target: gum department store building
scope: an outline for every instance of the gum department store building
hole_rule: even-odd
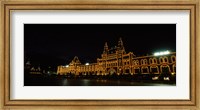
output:
[[[101,53],[101,58],[97,58],[97,62],[96,63],[86,64],[81,64],[81,63],[76,55],[72,61],[71,61],[69,65],[65,66],[58,66],[57,70],[57,74],[62,75],[66,75],[70,73],[72,74],[79,75],[106,75],[119,74],[117,75],[126,74],[132,74],[130,75],[137,74],[148,74],[150,73],[155,74],[166,73],[175,74],[176,72],[176,52],[170,52],[167,54],[158,56],[154,55],[145,56],[137,57],[132,53],[134,52],[126,52],[121,38],[120,38],[118,42],[118,46],[109,49],[107,43],[105,43],[104,50],[102,54]]]

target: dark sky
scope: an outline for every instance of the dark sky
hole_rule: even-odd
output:
[[[132,51],[136,56],[140,56],[148,54],[152,54],[157,51],[167,50],[172,51],[176,51],[176,24],[24,24],[24,47],[25,57],[31,60],[32,63],[43,65],[50,65],[55,66],[68,64],[72,60],[74,56],[78,56],[82,63],[88,62],[93,63],[91,62],[96,62],[96,58],[100,58],[102,52],[104,47],[105,42],[107,42],[109,47],[117,46],[118,41],[121,36],[125,47],[126,52]]]

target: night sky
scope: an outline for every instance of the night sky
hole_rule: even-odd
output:
[[[158,51],[167,50],[172,51],[176,51],[176,24],[24,24],[24,48],[25,60],[29,59],[33,65],[50,66],[55,67],[58,65],[65,65],[70,63],[74,56],[78,56],[81,63],[89,62],[90,63],[96,62],[96,59],[101,57],[104,47],[105,42],[107,42],[109,48],[112,47],[117,46],[119,38],[121,37],[123,41],[125,49],[127,53],[131,51],[137,56],[141,56],[149,54],[150,55]]]

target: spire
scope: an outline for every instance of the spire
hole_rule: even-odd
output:
[[[75,61],[79,59],[78,58],[76,55],[73,60]]]
[[[104,49],[104,53],[108,52],[108,47],[107,42],[105,42]]]
[[[125,51],[125,47],[124,49],[122,38],[120,36],[118,43],[118,52],[123,53],[127,53]]]
[[[120,37],[118,42],[118,46],[121,50],[122,49],[124,48],[122,38]]]
[[[80,63],[80,61],[76,55],[73,60],[74,62],[79,63]]]

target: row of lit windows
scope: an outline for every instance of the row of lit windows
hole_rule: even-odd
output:
[[[157,66],[156,67],[152,67],[148,68],[149,67],[144,67],[138,68],[140,67],[136,68],[134,68],[132,69],[139,70],[137,69],[141,70],[142,74],[143,73],[155,72],[155,68],[157,70],[159,70]],[[96,71],[103,70],[103,68],[94,68],[88,69],[90,68],[78,68],[78,72],[82,72],[91,71]],[[75,69],[69,69],[66,71],[64,72],[77,71]],[[174,64],[172,69],[173,69],[173,72],[177,71],[174,69],[175,68]],[[162,72],[162,65],[160,68]],[[65,71],[63,70],[59,72]],[[169,67],[168,64],[167,67]],[[170,68],[169,69],[170,71]]]
[[[93,67],[89,66],[85,66],[81,67],[81,70],[87,69],[85,70],[97,68],[97,66],[91,66]],[[108,63],[107,66],[108,67],[118,66],[117,63]],[[129,65],[129,61],[125,62],[124,61],[124,65]],[[121,63],[118,64],[121,65]]]
[[[171,71],[171,68],[168,66],[164,66],[166,67],[159,67],[161,68],[156,67],[152,68],[153,67],[147,68],[149,67],[135,68],[134,69],[135,73],[140,73],[138,72],[145,73],[150,73],[148,72],[155,73],[159,73],[159,71],[162,72],[163,70],[163,68],[168,68],[166,69],[170,72],[176,72],[176,68],[177,67],[173,66]]]
[[[83,66],[79,68],[81,69],[90,69],[95,68],[95,65],[91,66]]]
[[[142,59],[141,61],[141,65],[145,65],[148,64],[147,61],[147,59]]]
[[[111,63],[107,64],[108,67],[113,66],[117,66],[117,63]]]
[[[125,64],[123,65],[129,65],[129,61],[127,61],[123,63]]]
[[[159,60],[160,63],[168,63],[169,61],[168,57],[164,56],[166,57],[160,57]],[[155,58],[150,58],[149,60],[149,64],[157,64],[157,59]],[[141,59],[141,63],[140,61],[141,65],[147,65],[148,64],[147,59]],[[171,60],[172,62],[176,62],[176,57],[175,56],[171,56]],[[139,65],[139,60],[134,60],[133,63],[135,65]]]
[[[149,60],[150,64],[157,64],[157,59],[155,58],[150,58]]]
[[[134,60],[133,63],[133,65],[139,65],[139,60]]]
[[[108,63],[107,65],[108,67],[111,66],[118,66],[117,63]],[[129,65],[130,64],[129,61],[127,61],[123,63],[125,64],[123,65]],[[121,62],[120,61],[119,66],[121,66]]]
[[[80,68],[79,70],[83,71],[84,70],[94,70],[98,68]]]
[[[93,70],[99,67],[97,66],[99,65],[91,65],[85,66],[86,65],[82,66],[81,65],[80,70],[91,70],[91,69]],[[166,57],[160,57],[159,60],[160,63],[168,63],[169,61],[168,57],[164,56]],[[149,60],[149,64],[157,64],[158,62],[156,61],[159,61],[155,58],[150,58]],[[109,67],[118,66],[117,63],[112,61],[113,62],[108,62],[107,67]],[[141,65],[148,65],[148,63],[147,59],[141,59],[140,61]],[[73,66],[68,67],[70,68],[64,68],[62,69],[68,70],[70,71],[75,69],[75,67]],[[133,60],[133,65],[139,65],[139,60]],[[176,62],[176,58],[175,56],[171,56],[171,60],[172,62]],[[129,59],[128,61],[127,59],[124,63],[123,61],[124,65],[130,65]],[[121,63],[119,63],[119,65],[120,67],[121,65]],[[60,70],[59,68],[58,71]],[[104,64],[103,66],[105,66]]]
[[[107,58],[110,59],[112,59],[118,57],[114,54],[115,55],[108,55]]]

